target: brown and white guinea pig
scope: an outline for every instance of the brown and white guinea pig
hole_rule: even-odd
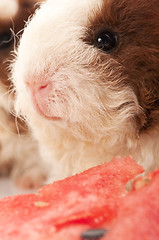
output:
[[[4,1],[0,1],[0,175],[4,175],[9,174],[13,177],[18,185],[25,188],[36,187],[42,183],[44,174],[43,171],[43,167],[38,163],[39,161],[38,148],[37,143],[32,140],[30,136],[29,130],[22,120],[14,117],[10,112],[13,112],[14,95],[10,93],[12,83],[8,79],[9,70],[8,68],[9,62],[12,59],[11,52],[14,48],[26,21],[30,15],[35,11],[36,5],[36,0],[6,0]]]
[[[70,0],[47,0],[36,13],[26,27],[22,36],[12,71],[12,79],[16,92],[16,113],[25,117],[38,141],[44,160],[50,164],[50,176],[59,179],[110,160],[116,155],[126,156],[130,155],[148,170],[159,166],[159,0],[82,0],[78,1]]]

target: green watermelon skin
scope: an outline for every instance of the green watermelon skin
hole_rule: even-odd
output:
[[[83,231],[90,228],[103,227],[111,228],[112,224],[118,215],[118,210],[120,206],[120,199],[123,199],[127,194],[125,187],[125,183],[143,171],[142,167],[129,157],[125,158],[126,159],[118,158],[114,159],[109,163],[92,168],[80,174],[67,178],[64,180],[55,182],[40,189],[38,194],[19,195],[19,196],[10,197],[0,200],[0,240],[65,240],[81,240],[80,236]]]
[[[124,198],[120,199],[120,208],[118,209],[118,213],[116,218],[108,233],[102,240],[159,240],[159,170],[156,171],[152,172],[151,176],[151,180],[149,184],[147,184],[139,190],[133,190]]]

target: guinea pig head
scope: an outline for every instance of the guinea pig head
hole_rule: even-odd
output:
[[[83,0],[79,1],[69,0],[47,0],[40,8],[28,24],[24,31],[17,53],[16,59],[13,65],[13,80],[16,90],[16,107],[19,114],[25,115],[29,121],[34,116],[60,128],[67,128],[68,131],[77,137],[82,137],[86,140],[91,141],[97,141],[102,138],[113,134],[124,135],[137,136],[146,128],[150,127],[158,116],[159,76],[159,4],[158,0]]]

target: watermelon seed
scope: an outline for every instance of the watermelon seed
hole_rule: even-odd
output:
[[[127,191],[133,190],[132,189],[133,180],[132,179],[127,182],[125,187]]]
[[[107,230],[105,229],[91,229],[84,231],[81,235],[82,239],[85,240],[97,240],[104,236],[107,232]]]
[[[37,207],[41,207],[41,208],[49,206],[49,204],[50,203],[41,201],[38,201],[34,202],[34,205]]]
[[[139,190],[145,186],[148,185],[151,179],[147,177],[142,178],[144,179],[137,179],[135,183],[134,182],[134,186],[135,190]]]

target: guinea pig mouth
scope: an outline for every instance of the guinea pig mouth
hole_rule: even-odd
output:
[[[62,119],[62,118],[55,115],[55,117],[52,113],[52,111],[50,112],[49,108],[49,104],[46,104],[48,103],[44,101],[39,103],[37,99],[35,98],[37,97],[33,97],[33,99],[34,105],[38,113],[42,116],[49,120],[56,121],[61,121]]]

